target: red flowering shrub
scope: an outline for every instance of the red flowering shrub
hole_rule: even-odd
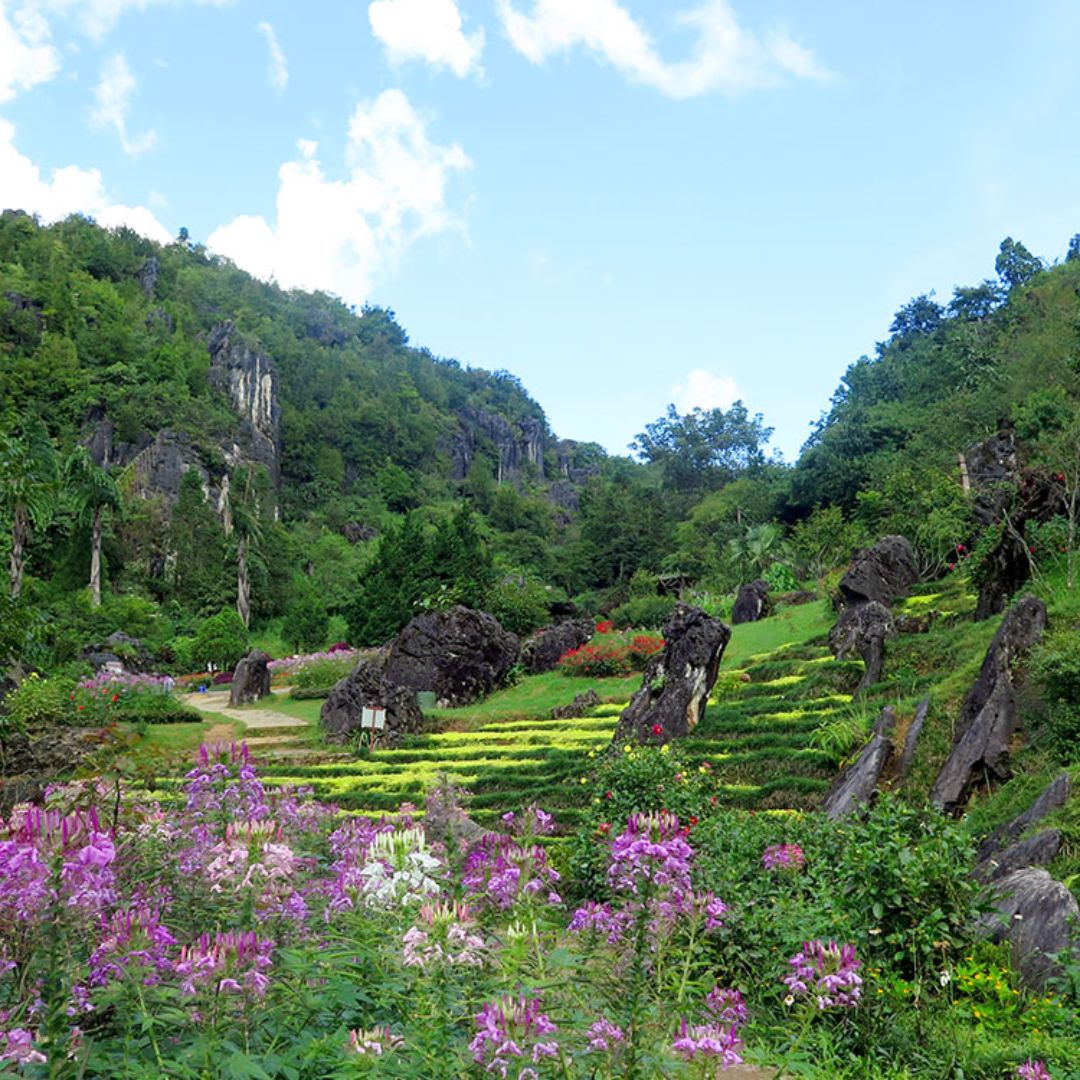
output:
[[[588,677],[609,677],[626,675],[643,669],[648,659],[664,647],[664,640],[655,634],[616,634],[606,630],[588,644],[568,651],[559,659],[558,668],[565,675]],[[602,622],[599,626],[611,626]]]
[[[654,634],[635,634],[630,641],[629,650],[632,662],[635,670],[643,669],[648,659],[663,650],[665,643],[663,638]]]
[[[595,624],[595,630],[597,634],[605,635],[613,632],[614,628],[614,623],[610,620],[605,620]]]

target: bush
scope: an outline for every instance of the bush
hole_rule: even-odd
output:
[[[597,633],[592,642],[566,652],[559,660],[557,670],[567,676],[590,677],[617,677],[643,670],[649,658],[664,648],[664,641],[658,635],[614,633],[610,621],[597,624]]]
[[[549,605],[552,598],[552,590],[537,580],[519,575],[514,575],[506,578],[489,590],[483,608],[496,618],[504,628],[520,637],[525,637],[549,622]]]
[[[172,639],[167,647],[173,655],[175,670],[179,673],[188,673],[195,670],[196,665],[194,657],[195,651],[195,638],[190,636],[179,636]]]
[[[251,647],[249,633],[235,609],[226,609],[204,621],[196,634],[192,650],[194,666],[201,668],[232,669]]]
[[[1045,705],[1045,711],[1034,725],[1037,740],[1058,759],[1067,763],[1080,762],[1080,637],[1073,628],[1053,631],[1035,651],[1029,668],[1030,676]]]
[[[339,658],[328,657],[312,660],[296,669],[291,680],[293,687],[302,690],[326,690],[351,673],[356,665],[356,655],[349,651]]]
[[[282,626],[282,637],[289,648],[297,652],[311,652],[322,648],[326,644],[329,622],[329,617],[325,603],[313,590],[305,589],[290,605],[286,612]]]
[[[7,726],[22,730],[36,725],[65,722],[71,718],[71,696],[74,691],[74,681],[58,678],[43,678],[33,672],[14,690],[9,692],[4,699],[4,705],[7,712]]]
[[[616,608],[611,614],[611,620],[619,628],[637,627],[651,629],[661,629],[671,615],[677,603],[676,597],[669,597],[653,596],[633,598]]]

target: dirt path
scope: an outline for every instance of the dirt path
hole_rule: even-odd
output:
[[[268,709],[229,708],[229,692],[216,691],[190,694],[185,701],[201,712],[221,715],[231,720],[239,721],[245,725],[248,730],[269,731],[275,729],[303,727],[303,721]]]

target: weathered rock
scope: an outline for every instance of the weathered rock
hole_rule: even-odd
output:
[[[149,256],[143,263],[137,273],[137,280],[146,297],[153,299],[156,285],[160,271],[160,265],[158,259],[154,256]]]
[[[378,530],[372,525],[359,522],[347,522],[341,526],[341,533],[349,543],[354,544],[371,540],[378,536]]]
[[[1070,945],[1070,921],[1080,917],[1080,908],[1068,889],[1040,867],[1017,870],[992,885],[993,910],[980,917],[976,925],[977,932],[996,943],[1008,941],[1011,947],[1013,962],[1027,986],[1041,990],[1051,976],[1059,973],[1061,967],[1049,957],[1065,950]]]
[[[155,307],[148,312],[145,321],[146,329],[159,333],[164,337],[172,334],[175,330],[175,321],[170,313],[162,307]]]
[[[841,772],[824,798],[820,808],[830,820],[837,820],[869,808],[876,796],[878,783],[893,753],[893,744],[890,737],[896,723],[895,711],[890,707],[886,707],[875,725],[874,732],[855,760]]]
[[[899,634],[924,634],[929,632],[937,614],[936,612],[926,612],[918,615],[910,614],[901,614],[896,616],[894,620],[895,631]]]
[[[555,707],[550,711],[551,718],[555,720],[564,719],[578,718],[586,715],[588,711],[601,703],[601,698],[595,690],[590,688],[574,697],[569,704]]]
[[[553,670],[564,653],[587,643],[595,632],[592,620],[580,619],[559,623],[542,629],[533,634],[522,644],[520,661],[525,671],[531,674],[539,674]]]
[[[829,644],[837,660],[844,660],[856,652],[865,664],[864,673],[854,693],[858,693],[881,679],[884,667],[885,653],[885,641],[895,634],[893,619],[888,609],[881,602],[872,601],[845,608],[829,635]]]
[[[532,417],[524,417],[512,423],[501,415],[479,406],[471,405],[457,411],[459,427],[444,443],[443,447],[450,458],[455,479],[461,480],[467,476],[478,449],[493,447],[496,454],[496,482],[517,481],[529,466],[539,478],[544,476],[544,452],[549,438],[543,421]]]
[[[40,800],[46,785],[71,775],[78,770],[90,756],[104,745],[107,736],[102,729],[51,726],[35,726],[32,732],[14,731],[5,734],[0,759],[0,817],[6,817],[15,803]]]
[[[732,623],[736,625],[758,621],[768,614],[769,606],[768,596],[769,588],[768,583],[762,579],[758,579],[752,582],[744,584],[739,589],[732,613]]]
[[[320,718],[327,741],[345,742],[362,729],[363,708],[380,708],[385,710],[385,726],[381,732],[372,731],[372,740],[380,746],[396,746],[404,735],[421,731],[423,724],[423,715],[417,702],[415,690],[395,684],[385,677],[386,656],[377,656],[362,660],[352,672],[334,686],[322,707]]]
[[[104,642],[88,646],[81,651],[80,656],[96,671],[109,670],[118,672],[122,670],[137,673],[144,673],[153,670],[153,660],[149,652],[141,641],[121,631],[117,631],[107,637]]]
[[[931,702],[930,697],[926,696],[919,702],[911,723],[906,734],[903,748],[896,772],[897,779],[903,779],[908,773],[913,763],[919,737],[928,715]]]
[[[457,706],[469,704],[489,694],[500,685],[518,658],[521,649],[517,637],[504,629],[492,615],[456,605],[447,611],[421,615],[410,621],[391,645],[385,674],[390,683],[417,691],[434,691],[441,706]]]
[[[230,706],[249,704],[269,696],[271,692],[269,664],[272,658],[267,654],[259,650],[252,650],[237,663],[230,686]]]
[[[961,478],[964,489],[974,495],[973,506],[975,514],[982,525],[986,526],[997,520],[1008,505],[1019,481],[1020,471],[1014,432],[1011,427],[1004,427],[993,436],[968,446],[960,457]]]
[[[886,606],[907,593],[919,578],[913,549],[906,538],[895,535],[883,538],[871,547],[857,553],[840,582],[839,587],[846,604],[853,605],[876,601]]]
[[[1017,842],[977,864],[973,872],[976,879],[985,883],[1001,879],[1019,870],[1034,866],[1046,866],[1054,859],[1060,849],[1062,841],[1062,833],[1056,829],[1048,829],[1040,832],[1024,840]]]
[[[1010,599],[1029,579],[1031,572],[1031,562],[1026,539],[1021,531],[1003,533],[995,548],[985,557],[981,570],[981,581],[975,615],[975,620],[980,621],[1002,612]],[[1017,527],[1019,531],[1025,527],[1021,521]]]
[[[709,694],[715,682],[723,652],[730,638],[731,629],[699,608],[679,604],[663,629],[665,648],[649,660],[644,671],[642,684],[620,717],[615,736],[615,740],[665,741],[688,734],[696,725],[704,712]],[[660,725],[661,736],[653,735],[654,725]]]
[[[448,851],[461,851],[484,835],[486,831],[470,817],[461,804],[465,792],[455,787],[450,779],[444,774],[438,785],[431,791],[426,800],[426,811],[422,823],[426,838],[431,843],[442,843]]]
[[[1046,625],[1046,608],[1042,601],[1029,596],[1022,599],[1006,616],[992,641],[975,685],[965,701],[957,725],[953,749],[937,778],[930,795],[931,802],[949,812],[955,811],[965,800],[971,787],[988,775],[1003,781],[1009,777],[1009,744],[1016,726],[1017,713],[1016,694],[1011,672],[1012,665],[1029,651],[1041,638]]]
[[[977,852],[977,861],[982,862],[988,860],[1011,844],[1032,826],[1039,823],[1054,810],[1066,803],[1071,793],[1071,778],[1068,772],[1062,772],[1045,788],[1028,809],[992,832],[981,843]]]

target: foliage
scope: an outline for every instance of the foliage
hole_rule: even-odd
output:
[[[347,676],[356,667],[356,653],[346,652],[336,655],[309,659],[297,667],[291,675],[290,680],[295,688],[307,690],[332,688],[336,683]]]
[[[654,595],[633,597],[625,603],[618,606],[611,613],[611,621],[619,628],[637,627],[656,630],[661,629],[670,617],[678,601],[674,596],[660,596]]]
[[[550,588],[534,577],[522,574],[510,574],[505,576],[488,590],[483,605],[484,609],[496,618],[504,628],[523,638],[550,622],[549,606],[554,598]]]
[[[197,667],[204,669],[231,670],[250,648],[249,634],[238,613],[232,608],[227,608],[203,621],[196,632],[192,649],[192,657]]]
[[[40,725],[60,723],[70,716],[70,697],[74,691],[74,681],[57,677],[43,678],[35,672],[30,674],[14,689],[8,692],[3,702],[10,723],[19,729],[33,728]]]
[[[558,671],[566,677],[613,677],[643,670],[649,658],[663,650],[664,640],[655,634],[629,632],[617,633],[610,630],[596,635],[591,642],[567,651],[558,661]]]
[[[311,652],[319,649],[326,644],[329,619],[329,615],[325,604],[312,587],[301,588],[285,613],[281,633],[286,644],[296,652]]]
[[[1074,629],[1070,627],[1054,629],[1034,651],[1030,664],[1030,675],[1045,704],[1045,713],[1037,721],[1037,738],[1057,759],[1070,764],[1080,760],[1080,661],[1080,642]]]

